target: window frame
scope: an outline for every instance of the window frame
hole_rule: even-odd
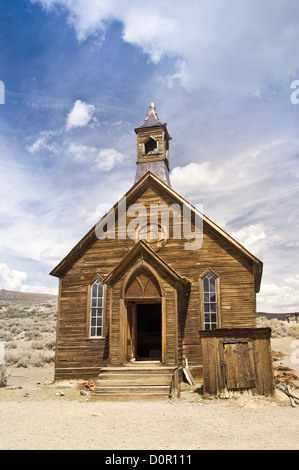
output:
[[[211,313],[215,313],[210,311],[205,313],[205,304],[211,304],[211,302],[205,302],[205,294],[209,294],[205,291],[204,284],[204,280],[208,274],[215,279],[215,288],[216,302],[215,300],[216,309],[216,328],[212,329],[217,329],[221,328],[220,297],[220,280],[218,275],[212,270],[208,268],[200,277],[200,313],[201,311],[200,320],[200,329],[204,331],[212,331],[211,324],[215,322],[211,322]],[[205,314],[210,314],[210,321],[208,322],[205,321]],[[210,324],[210,329],[206,329],[206,324]]]
[[[143,143],[143,150],[142,152],[143,156],[154,155],[159,154],[159,143],[157,139],[151,135],[149,135],[145,141]],[[154,150],[151,150],[147,149],[148,145],[150,140],[153,140],[151,141],[155,142],[155,146]]]
[[[105,317],[105,297],[106,292],[105,285],[100,277],[97,277],[88,287],[88,303],[87,307],[88,311],[87,332],[87,338],[92,340],[105,339],[105,325],[104,321]],[[97,314],[95,317],[92,316],[92,308],[98,309],[102,308],[102,315],[101,336],[97,335],[91,335],[91,330],[92,326],[91,324],[92,318],[100,318]],[[98,283],[102,284],[102,307],[96,306],[92,306],[92,302],[94,299],[92,294],[94,283]],[[97,325],[93,326],[93,327],[97,328]],[[101,297],[96,297],[99,298]]]

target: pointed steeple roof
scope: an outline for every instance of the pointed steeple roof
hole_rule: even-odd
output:
[[[167,123],[165,123],[161,122],[157,114],[155,104],[152,102],[150,106],[150,110],[147,114],[147,116],[144,121],[141,125],[135,128],[135,133],[138,129],[142,129],[150,127],[166,127]]]

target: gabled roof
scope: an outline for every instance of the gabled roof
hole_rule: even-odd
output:
[[[157,187],[171,197],[174,201],[187,206],[193,212],[202,217],[203,222],[219,236],[228,242],[246,258],[253,263],[253,269],[255,281],[255,291],[259,292],[263,267],[263,263],[238,242],[203,214],[166,184],[164,183],[149,170],[129,190],[124,197],[128,206],[149,186]],[[96,229],[101,223],[104,227],[107,217],[106,213],[100,220],[81,240],[57,266],[51,271],[51,275],[59,277],[63,276],[88,248],[97,240]],[[118,201],[111,210],[115,211],[117,218]]]
[[[126,273],[138,258],[145,261],[151,260],[151,264],[156,264],[160,269],[168,274],[171,278],[185,286],[190,285],[190,281],[186,278],[183,278],[175,271],[163,260],[147,245],[140,239],[133,247],[116,266],[106,277],[103,282],[109,284],[113,284],[125,271]]]

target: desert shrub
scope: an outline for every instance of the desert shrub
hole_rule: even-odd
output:
[[[55,339],[48,339],[45,344],[46,348],[50,350],[55,350],[56,343]]]
[[[31,344],[31,348],[33,349],[42,350],[44,349],[44,343],[41,341],[33,341]]]
[[[28,341],[35,339],[42,338],[42,335],[40,331],[38,330],[30,330],[25,332],[25,336]]]
[[[6,352],[5,357],[5,365],[14,365],[17,367],[24,367],[24,368],[28,367],[30,363],[31,353],[28,351],[21,350],[17,350],[14,352],[10,351]]]
[[[12,327],[10,324],[9,329],[10,331],[14,336],[18,334],[22,331],[22,327],[21,329],[18,325],[13,325]]]
[[[4,310],[4,313],[2,310],[2,314],[7,318],[19,318],[24,317],[27,315],[28,311],[25,309],[17,307],[9,306]]]
[[[15,353],[6,350],[5,357],[5,363],[7,366],[12,365],[18,364],[17,363],[19,358],[18,357]]]
[[[18,361],[16,365],[16,367],[21,368],[26,368],[30,365],[30,361],[28,356],[22,356]]]
[[[24,350],[19,353],[19,359],[16,365],[17,367],[21,367],[26,368],[30,365],[32,356],[31,351],[24,351]]]
[[[31,351],[25,350],[18,350],[13,352],[8,350],[5,357],[5,366],[14,366],[22,368],[26,368],[32,366],[37,367],[41,367],[47,364],[54,362],[55,356],[54,351],[41,351],[35,350]]]
[[[0,340],[3,341],[7,341],[10,336],[10,333],[7,331],[0,331]]]
[[[43,358],[44,365],[45,364],[50,364],[50,363],[54,362],[55,358],[55,356],[54,352],[51,351],[51,352],[44,353]]]
[[[7,384],[7,380],[6,367],[5,369],[4,365],[0,365],[0,387],[5,387]]]
[[[32,356],[30,360],[30,364],[35,367],[41,367],[47,364],[54,362],[54,354],[49,352],[43,352],[39,352],[39,353]]]
[[[257,320],[257,327],[270,327],[272,331],[271,335],[273,338],[282,337],[288,336],[290,334],[288,330],[288,328],[281,320],[274,318],[270,320],[265,317],[258,317]]]
[[[269,320],[265,317],[257,317],[257,327],[267,327],[271,326],[269,324],[270,320]]]
[[[9,326],[9,321],[6,320],[1,318],[0,321],[0,327],[2,331],[4,331],[8,330],[10,325]]]
[[[48,320],[43,322],[40,327],[39,330],[44,333],[51,333],[55,332],[56,328],[56,321],[52,320]]]
[[[53,338],[43,338],[43,340],[36,341],[32,341],[31,346],[32,349],[41,350],[55,350],[55,339]]]
[[[274,338],[279,337],[283,337],[288,336],[288,330],[286,326],[280,320],[276,319],[272,319],[271,321],[270,319],[270,326],[272,330],[272,337]]]
[[[293,326],[289,328],[289,332],[290,336],[295,337],[297,339],[299,339],[299,325],[295,325],[297,326]]]
[[[52,303],[50,303],[46,302],[46,303],[41,304],[41,306],[47,309],[52,309],[53,307]]]
[[[42,355],[40,354],[33,356],[31,360],[31,365],[33,365],[35,367],[42,367],[44,363],[44,360]]]

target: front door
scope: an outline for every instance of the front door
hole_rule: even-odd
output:
[[[143,303],[145,302],[128,302],[127,305],[127,361],[157,360],[162,361],[162,315],[161,302]]]

